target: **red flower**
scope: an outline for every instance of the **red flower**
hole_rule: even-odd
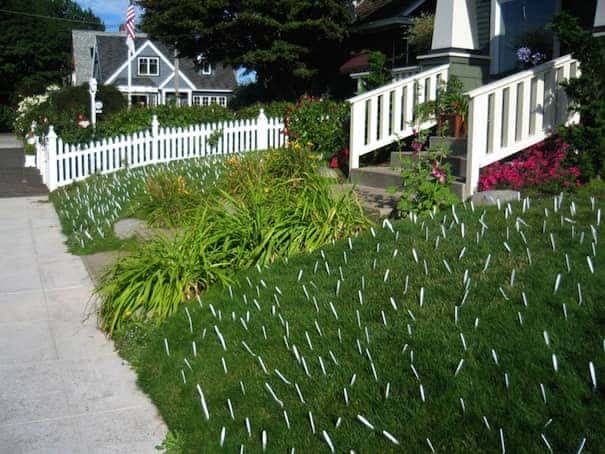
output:
[[[329,163],[330,168],[336,169],[339,168],[339,160],[337,155],[333,155],[330,161],[330,165]]]

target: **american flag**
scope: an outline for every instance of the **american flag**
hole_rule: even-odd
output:
[[[126,15],[126,22],[125,26],[127,35],[126,43],[132,55],[135,51],[135,9],[133,0],[130,0]]]

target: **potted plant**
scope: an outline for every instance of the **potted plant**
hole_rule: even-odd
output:
[[[463,93],[464,88],[462,82],[453,75],[448,82],[445,89],[441,88],[438,100],[435,105],[439,134],[452,136],[458,138],[466,137],[466,120],[468,113],[468,97]]]

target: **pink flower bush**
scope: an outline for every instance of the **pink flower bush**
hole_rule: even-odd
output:
[[[436,179],[440,182],[439,183],[443,185],[447,183],[447,174],[445,170],[440,167],[440,165],[439,161],[435,160],[433,164],[431,175]]]
[[[535,188],[543,191],[556,192],[564,189],[578,187],[580,183],[579,179],[580,173],[577,167],[566,168],[563,164],[570,146],[558,139],[537,144],[529,148],[510,161],[506,162],[497,162],[483,169],[480,176],[479,187],[480,191],[502,188],[508,188],[517,190],[531,188]]]

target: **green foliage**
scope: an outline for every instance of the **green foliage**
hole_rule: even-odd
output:
[[[459,199],[451,190],[449,186],[452,177],[448,165],[444,163],[448,153],[440,149],[429,149],[425,151],[418,149],[411,156],[405,155],[401,157],[402,195],[397,207],[401,215],[406,216],[412,213],[422,215],[428,215],[435,209],[442,209],[459,203]],[[421,135],[415,139],[417,144],[424,143],[426,137]]]
[[[447,82],[442,82],[440,86],[437,88],[438,92],[437,100],[421,103],[416,106],[416,123],[420,123],[431,120],[437,120],[439,126],[437,131],[439,135],[451,135],[451,126],[442,120],[455,115],[461,115],[465,123],[468,115],[469,98],[465,93],[463,82],[455,76],[451,76]]]
[[[214,282],[228,282],[234,271],[256,265],[263,266],[297,253],[312,251],[331,241],[350,235],[369,225],[354,194],[350,192],[336,198],[332,196],[329,184],[314,171],[302,173],[296,164],[300,159],[309,160],[309,154],[285,149],[262,154],[251,154],[230,158],[218,191],[199,197],[197,213],[193,215],[187,206],[179,215],[190,218],[183,233],[172,240],[160,238],[134,252],[131,256],[119,262],[105,275],[97,292],[103,301],[102,311],[103,327],[112,334],[125,321],[131,319],[161,321],[174,312],[180,303],[197,295]],[[175,183],[166,182],[162,176],[162,190],[176,186],[175,192],[184,192],[179,178]],[[173,207],[160,209],[164,214],[172,214]],[[253,177],[247,177],[241,169],[251,169]],[[182,200],[178,195],[177,204]]]
[[[266,116],[270,118],[284,118],[289,108],[293,106],[292,102],[282,101],[275,101],[268,103],[262,103],[258,102],[237,108],[237,106],[229,105],[236,113],[237,118],[257,118],[260,113],[260,109],[262,108]]]
[[[413,24],[407,35],[409,45],[418,53],[430,50],[432,42],[434,23],[434,15],[426,13],[424,13],[413,19]]]
[[[261,432],[267,431],[267,452],[329,453],[322,434],[325,429],[338,452],[429,453],[428,438],[436,453],[501,453],[501,432],[507,453],[547,453],[544,438],[555,453],[577,452],[583,438],[591,453],[605,452],[605,401],[601,376],[605,366],[603,344],[605,257],[604,242],[598,240],[594,257],[589,236],[596,214],[589,197],[596,198],[596,209],[605,209],[603,185],[599,191],[561,199],[560,215],[573,217],[573,225],[552,215],[553,198],[536,198],[524,209],[519,201],[511,203],[512,214],[505,208],[457,206],[455,219],[450,212],[414,223],[409,219],[388,225],[324,247],[319,251],[239,273],[229,289],[215,284],[200,299],[180,308],[175,315],[158,327],[134,325],[118,337],[117,347],[138,373],[138,383],[153,400],[170,430],[179,435],[181,453],[237,452],[244,443],[247,452],[261,452]],[[197,388],[202,388],[211,418],[205,421]],[[593,362],[599,387],[593,391],[588,362]],[[364,427],[357,415],[365,416],[376,429]],[[299,356],[304,357],[310,376],[293,352],[294,345]],[[269,384],[284,408],[271,397],[265,384]],[[226,341],[226,351],[220,345],[214,326]],[[218,447],[222,428],[226,429],[225,446]],[[383,429],[399,440],[399,447],[388,440]],[[590,273],[586,258],[592,256],[595,273]],[[245,417],[251,421],[252,437],[246,432]],[[236,420],[231,419],[227,399],[231,401]],[[561,276],[559,290],[552,292],[557,276]],[[552,354],[558,359],[558,371],[553,369]],[[584,242],[579,242],[579,231],[587,232]],[[566,255],[573,271],[565,271]],[[578,304],[578,284],[582,292],[582,304]],[[285,424],[283,409],[287,411],[290,427]],[[317,432],[311,433],[310,412]],[[550,236],[557,242],[553,251]],[[277,370],[289,383],[280,380]],[[165,339],[171,354],[165,352]],[[195,341],[197,356],[191,350]]]
[[[319,153],[324,159],[339,151],[347,145],[348,133],[349,107],[347,103],[343,103],[304,96],[293,107],[289,109],[286,115],[286,132],[292,140],[299,142],[302,146]]]
[[[10,106],[6,105],[0,105],[0,132],[8,132],[12,130],[14,121],[15,121],[16,115],[15,111]]]
[[[71,29],[90,29],[103,30],[104,28],[99,18],[95,16],[91,10],[81,8],[75,0],[4,0],[1,4],[0,19],[2,30],[0,39],[0,104],[15,104],[18,97],[40,93],[51,83],[58,83],[70,73],[72,48],[71,37]],[[4,11],[14,11],[26,14],[11,14]],[[34,15],[52,17],[48,19],[42,17],[34,17]]]
[[[32,144],[26,143],[24,146],[24,154],[29,155],[36,155],[36,146]]]
[[[140,4],[144,9],[142,28],[165,42],[176,43],[182,54],[196,57],[201,51],[211,62],[224,61],[236,68],[242,66],[256,72],[259,84],[270,99],[295,99],[305,93],[323,93],[330,80],[338,76],[338,67],[346,57],[346,49],[343,44],[348,36],[352,17],[349,2],[342,0],[307,1],[291,0],[252,1],[226,0],[203,2],[196,0],[182,0],[178,2],[167,2],[163,0],[140,0]]]
[[[160,445],[155,448],[165,454],[182,454],[184,449],[182,439],[178,432],[168,431],[163,441]]]
[[[597,175],[602,175],[605,167],[605,79],[602,72],[605,65],[605,40],[593,37],[591,33],[580,26],[577,19],[566,12],[561,12],[553,20],[553,28],[562,45],[570,50],[574,58],[579,60],[581,68],[581,74],[579,78],[571,79],[564,84],[572,109],[580,113],[581,119],[581,129],[573,129],[562,134],[563,138],[578,154],[568,153],[572,165],[578,164],[583,178],[589,179]]]
[[[47,134],[49,125],[53,125],[57,134],[61,136],[63,140],[69,143],[80,143],[90,141],[94,136],[92,128],[83,128],[78,123],[80,117],[89,118],[90,114],[90,96],[88,90],[88,83],[80,86],[72,86],[48,90],[45,95],[38,97],[42,102],[25,103],[24,111],[20,110],[14,124],[15,133],[20,137],[25,137],[34,121],[37,125],[37,134]],[[123,95],[114,86],[100,86],[97,95],[97,100],[103,102],[103,114],[98,117],[101,122],[104,116],[110,116],[126,108],[126,101]]]
[[[137,205],[137,212],[142,213],[150,225],[162,227],[172,227],[181,225],[195,210],[197,206],[201,203],[202,193],[198,191],[194,182],[184,176],[177,170],[169,168],[163,171],[149,175],[145,180],[145,187],[143,192],[138,194]]]
[[[378,51],[369,52],[368,58],[369,66],[369,75],[363,80],[365,90],[371,90],[383,86],[391,81],[391,75],[389,70],[387,67],[387,59],[386,55]]]
[[[102,278],[102,283],[96,293],[104,301],[101,309],[102,327],[110,332],[117,328],[122,320],[133,318],[150,318],[159,322],[172,314],[185,299],[193,297],[210,282],[228,282],[226,271],[229,261],[229,253],[220,248],[217,237],[209,235],[207,229],[202,228],[172,239],[159,236],[152,241],[143,244],[133,253],[120,260],[108,270]]]

